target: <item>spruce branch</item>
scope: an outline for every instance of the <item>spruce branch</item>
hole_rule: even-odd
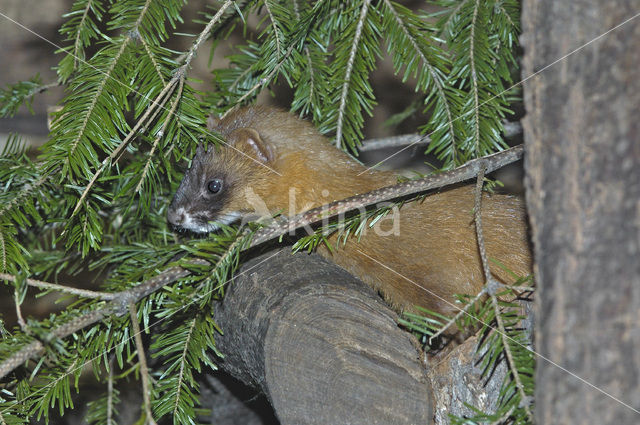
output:
[[[248,98],[253,95],[255,91],[271,82],[272,79],[276,73],[291,54],[293,50],[293,45],[291,45],[285,54],[277,64],[270,72],[267,76],[262,78],[252,87],[243,95],[238,99],[236,103],[237,107],[230,108],[223,114],[221,115],[220,120],[224,119],[227,116],[235,110]],[[273,170],[272,170],[275,174],[281,174]]]
[[[525,393],[523,385],[515,362],[512,354],[498,301],[496,294],[496,289],[495,280],[492,276],[489,266],[484,240],[481,212],[482,206],[482,193],[485,171],[485,167],[482,165],[478,171],[475,195],[474,220],[475,221],[477,241],[485,280],[483,291],[489,294],[494,312],[505,355],[508,361],[510,371],[512,375],[522,403],[529,420],[533,422],[533,416],[526,401],[528,398]]]
[[[152,414],[150,397],[151,391],[149,370],[147,364],[144,346],[141,336],[142,333],[139,324],[139,320],[135,302],[130,301],[128,305],[130,319],[132,326],[132,330],[136,348],[139,365],[140,375],[142,383],[142,394],[146,416],[145,424],[157,425]]]
[[[457,183],[473,178],[481,167],[485,167],[488,173],[522,158],[523,152],[523,146],[519,145],[504,151],[481,158],[469,161],[464,165],[455,169],[415,180],[408,181],[375,190],[321,206],[299,214],[282,223],[278,223],[258,230],[254,235],[250,246],[254,246],[269,240],[273,239],[314,223],[323,219],[342,214],[357,208],[368,206],[406,196]]]
[[[209,21],[202,32],[201,32],[184,59],[184,63],[182,68],[186,71],[190,65],[197,51],[201,45],[208,37],[211,32],[212,28],[219,22],[224,13],[234,2],[233,0],[227,0],[220,8],[218,11]]]
[[[428,144],[432,142],[431,138],[427,135],[423,135],[416,133],[408,134],[365,140],[360,148],[360,152],[373,151],[394,147],[410,147]],[[520,122],[504,122],[505,131],[504,135],[507,138],[522,134],[522,127]]]
[[[533,423],[533,416],[529,406],[529,401],[530,399],[526,394],[524,390],[524,386],[520,378],[520,375],[517,369],[509,343],[497,298],[494,293],[491,297],[492,306],[494,310],[500,336],[502,340],[502,345],[509,365],[509,369],[512,375],[518,392],[520,396],[521,407],[523,407],[531,423]]]
[[[303,49],[306,61],[308,71],[310,75],[309,82],[309,88],[308,99],[314,99],[315,93],[315,81],[313,62],[311,57],[311,53],[309,48],[306,44]],[[293,0],[292,3],[294,7],[294,12],[297,22],[301,20],[300,8],[298,0]]]
[[[2,270],[7,270],[7,249],[2,231],[0,230],[0,246],[2,261]]]
[[[115,357],[111,356],[108,367],[107,390],[107,404],[106,421],[106,425],[113,425],[114,423],[113,419],[114,391],[114,379],[113,375],[114,363],[114,358]]]
[[[426,43],[419,43],[417,39],[411,32],[397,10],[393,3],[389,0],[383,0],[388,11],[393,17],[396,24],[401,30],[403,35],[409,42],[412,48],[413,53],[418,55],[424,69],[426,69],[434,85],[438,96],[446,114],[446,122],[439,125],[448,127],[449,138],[453,141],[456,141],[456,132],[454,129],[454,122],[452,108],[445,92],[441,76],[430,62],[425,53]],[[452,144],[452,159],[453,163],[457,163],[457,148],[455,143]],[[400,49],[396,53],[398,54],[404,50]],[[397,50],[400,46],[396,46]]]
[[[28,333],[28,328],[27,324],[22,315],[20,305],[21,305],[19,292],[18,291],[18,287],[14,288],[14,305],[15,303],[17,321],[19,325],[23,332]]]
[[[473,124],[474,137],[473,135],[475,150],[475,156],[477,157],[481,156],[479,144],[480,144],[480,126],[479,105],[478,82],[478,78],[476,72],[476,60],[475,49],[476,41],[475,37],[476,25],[479,7],[480,7],[479,0],[475,0],[472,19],[470,29],[471,34],[469,38],[470,46],[470,56],[469,60],[471,67],[472,95],[473,96],[474,108],[473,107],[475,118]]]
[[[85,112],[83,121],[81,123],[76,136],[72,141],[63,165],[63,170],[70,168],[70,162],[83,137],[94,112],[99,99],[102,94],[109,79],[113,78],[111,74],[112,74],[119,60],[122,56],[126,48],[131,40],[131,36],[125,36],[118,51],[110,60],[109,68],[104,72],[105,78],[101,81],[92,97],[91,103],[90,103]],[[73,211],[75,212],[78,207]]]
[[[149,153],[145,166],[141,174],[139,182],[136,187],[135,192],[140,192],[142,186],[150,167],[152,163],[153,156],[161,139],[164,135],[169,122],[173,119],[176,109],[181,98],[183,89],[184,79],[180,79],[178,90],[174,100],[170,108],[163,124],[160,130],[157,134],[154,141],[152,148]]]
[[[276,49],[277,57],[279,58],[283,55],[283,51],[282,46],[284,44],[280,37],[283,37],[282,33],[280,29],[272,11],[272,7],[269,0],[264,0],[265,8],[268,14],[272,24],[273,28],[273,32],[276,44]]]
[[[72,41],[72,47],[63,48],[59,48],[58,52],[65,53],[65,57],[61,60],[57,70],[61,83],[66,82],[70,76],[79,69],[80,63],[86,64],[84,58],[85,54],[83,49],[93,40],[103,36],[98,26],[94,20],[101,21],[104,13],[104,6],[101,0],[77,0],[73,4],[69,13],[63,16],[70,19],[62,25],[60,32],[62,34],[67,36],[66,41]]]
[[[59,86],[60,82],[54,82],[47,84],[42,83],[38,74],[28,80],[19,82],[11,85],[7,85],[5,89],[0,89],[0,117],[13,117],[17,112],[21,105],[25,105],[33,114],[32,104],[34,96],[55,87]]]
[[[360,45],[361,37],[371,0],[364,0],[360,13],[352,43],[352,47],[348,57],[340,98],[336,128],[336,146],[341,149],[342,143],[342,136],[347,104],[347,97],[349,92],[354,64]]]
[[[162,81],[163,87],[166,87],[166,84],[164,76],[162,73],[161,68],[149,46],[148,42],[143,37],[139,37],[138,39],[142,45],[147,55],[151,61],[160,81]]]
[[[115,298],[114,293],[99,292],[75,288],[69,286],[56,284],[28,278],[25,279],[25,283],[30,286],[49,291],[51,290],[69,294],[85,298],[95,299],[99,299],[107,301]],[[15,283],[18,280],[16,276],[4,273],[0,273],[0,280],[7,280]]]
[[[82,31],[78,30],[76,33],[74,44],[73,52],[72,57],[73,55],[74,65],[73,70],[76,70],[78,65],[78,60],[82,43],[81,38]],[[87,20],[89,11],[91,10],[93,0],[88,0],[84,8],[83,12],[78,28],[83,28]]]
[[[464,181],[476,175],[482,166],[488,173],[521,158],[524,148],[520,145],[508,150],[471,161],[459,168],[420,179],[401,183],[328,204],[297,215],[282,223],[276,223],[252,233],[245,229],[221,256],[212,269],[214,271],[231,262],[235,257],[230,253],[254,247],[265,242],[285,235],[298,229],[329,217],[344,213],[353,209],[378,203]],[[64,338],[113,314],[120,315],[127,310],[129,302],[136,302],[167,285],[191,274],[189,270],[179,266],[173,266],[132,288],[114,293],[112,300],[105,305],[88,312],[81,313],[68,322],[52,328],[49,332],[49,339]],[[28,360],[42,353],[45,348],[41,341],[35,340],[24,345],[0,363],[0,379]],[[195,258],[189,260],[189,264],[204,266],[211,265],[207,260]]]
[[[156,109],[162,109],[171,92],[176,88],[176,84],[182,86],[186,77],[186,73],[194,57],[197,50],[206,39],[212,28],[220,19],[224,12],[234,1],[228,0],[211,19],[192,46],[187,54],[181,67],[175,72],[174,76],[151,104],[143,116],[138,120],[136,124],[125,138],[111,154],[106,158],[102,162],[91,178],[77,202],[72,213],[72,216],[76,214],[84,202],[90,191],[100,175],[109,165],[112,161],[117,160],[137,132],[146,122],[147,118],[151,116]],[[136,23],[139,25],[142,15]],[[147,2],[143,11],[149,6]],[[131,40],[128,35],[126,40]],[[126,43],[123,43],[122,51]],[[106,77],[102,84],[107,81]]]
[[[174,404],[173,413],[174,417],[177,417],[178,409],[179,411],[180,394],[183,384],[186,362],[188,347],[193,334],[196,323],[196,319],[194,318],[189,326],[188,333],[185,341],[184,348],[180,357],[180,365],[178,373],[177,382],[177,391]]]

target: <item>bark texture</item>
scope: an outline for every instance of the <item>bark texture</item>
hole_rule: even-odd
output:
[[[291,255],[289,247],[275,256],[267,254],[244,263],[214,317],[226,334],[217,340],[218,349],[226,356],[219,366],[243,382],[258,388],[268,397],[281,424],[429,424],[432,419],[429,382],[420,355],[410,334],[399,328],[396,323],[397,317],[370,288],[340,268],[316,255]]]
[[[523,10],[523,79],[541,70],[524,84],[524,96],[527,113],[524,123],[526,149],[525,158],[527,198],[531,222],[537,278],[536,349],[542,355],[537,362],[536,416],[538,424],[640,424],[640,259],[640,16],[614,28],[640,12],[637,0],[615,1],[582,0],[578,1],[525,0]],[[573,54],[569,53],[594,40]]]

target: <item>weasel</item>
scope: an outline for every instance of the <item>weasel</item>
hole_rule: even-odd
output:
[[[398,177],[394,173],[370,170],[336,148],[309,123],[287,112],[269,107],[252,106],[241,109],[212,124],[212,129],[220,133],[226,142],[224,146],[206,149],[200,145],[168,209],[168,222],[176,228],[201,233],[217,230],[216,222],[229,224],[249,216],[268,216],[279,213],[292,215],[344,198],[396,183]],[[429,195],[421,201],[407,203],[397,211],[393,220],[384,218],[377,229],[366,229],[361,238],[349,237],[344,245],[337,246],[335,234],[329,237],[333,252],[325,246],[317,247],[319,252],[379,291],[388,303],[398,310],[414,311],[415,305],[446,314],[457,313],[454,294],[477,295],[484,283],[473,220],[474,190],[473,186],[461,186]],[[528,241],[524,207],[520,199],[513,196],[483,193],[482,216],[487,254],[518,275],[525,276],[531,272],[531,258]],[[492,264],[491,272],[498,281],[508,284],[514,280],[508,272]]]

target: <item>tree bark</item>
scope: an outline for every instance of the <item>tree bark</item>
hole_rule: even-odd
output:
[[[225,333],[217,342],[218,349],[226,356],[219,366],[243,382],[261,389],[269,400],[281,424],[429,424],[432,419],[429,385],[422,360],[411,335],[397,326],[397,317],[371,289],[342,269],[316,255],[291,255],[289,247],[273,257],[268,254],[246,262],[231,286],[215,316],[217,322]]]
[[[541,72],[525,82],[524,97],[527,115],[524,121],[527,201],[531,222],[537,284],[536,349],[540,355],[537,362],[536,417],[538,424],[640,424],[640,260],[640,18],[621,24],[640,12],[637,0],[615,1],[584,0],[578,1],[526,0],[523,9],[523,78]],[[557,64],[544,68],[560,58]]]

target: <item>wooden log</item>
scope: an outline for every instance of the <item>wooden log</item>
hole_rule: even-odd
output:
[[[370,288],[339,267],[314,254],[291,254],[289,248],[275,254],[267,253],[246,262],[231,285],[223,303],[217,308],[215,317],[225,334],[217,340],[218,349],[226,356],[220,367],[243,382],[259,388],[267,396],[281,424],[427,424],[432,422],[431,390],[419,352],[412,336],[397,326],[397,316]]]

